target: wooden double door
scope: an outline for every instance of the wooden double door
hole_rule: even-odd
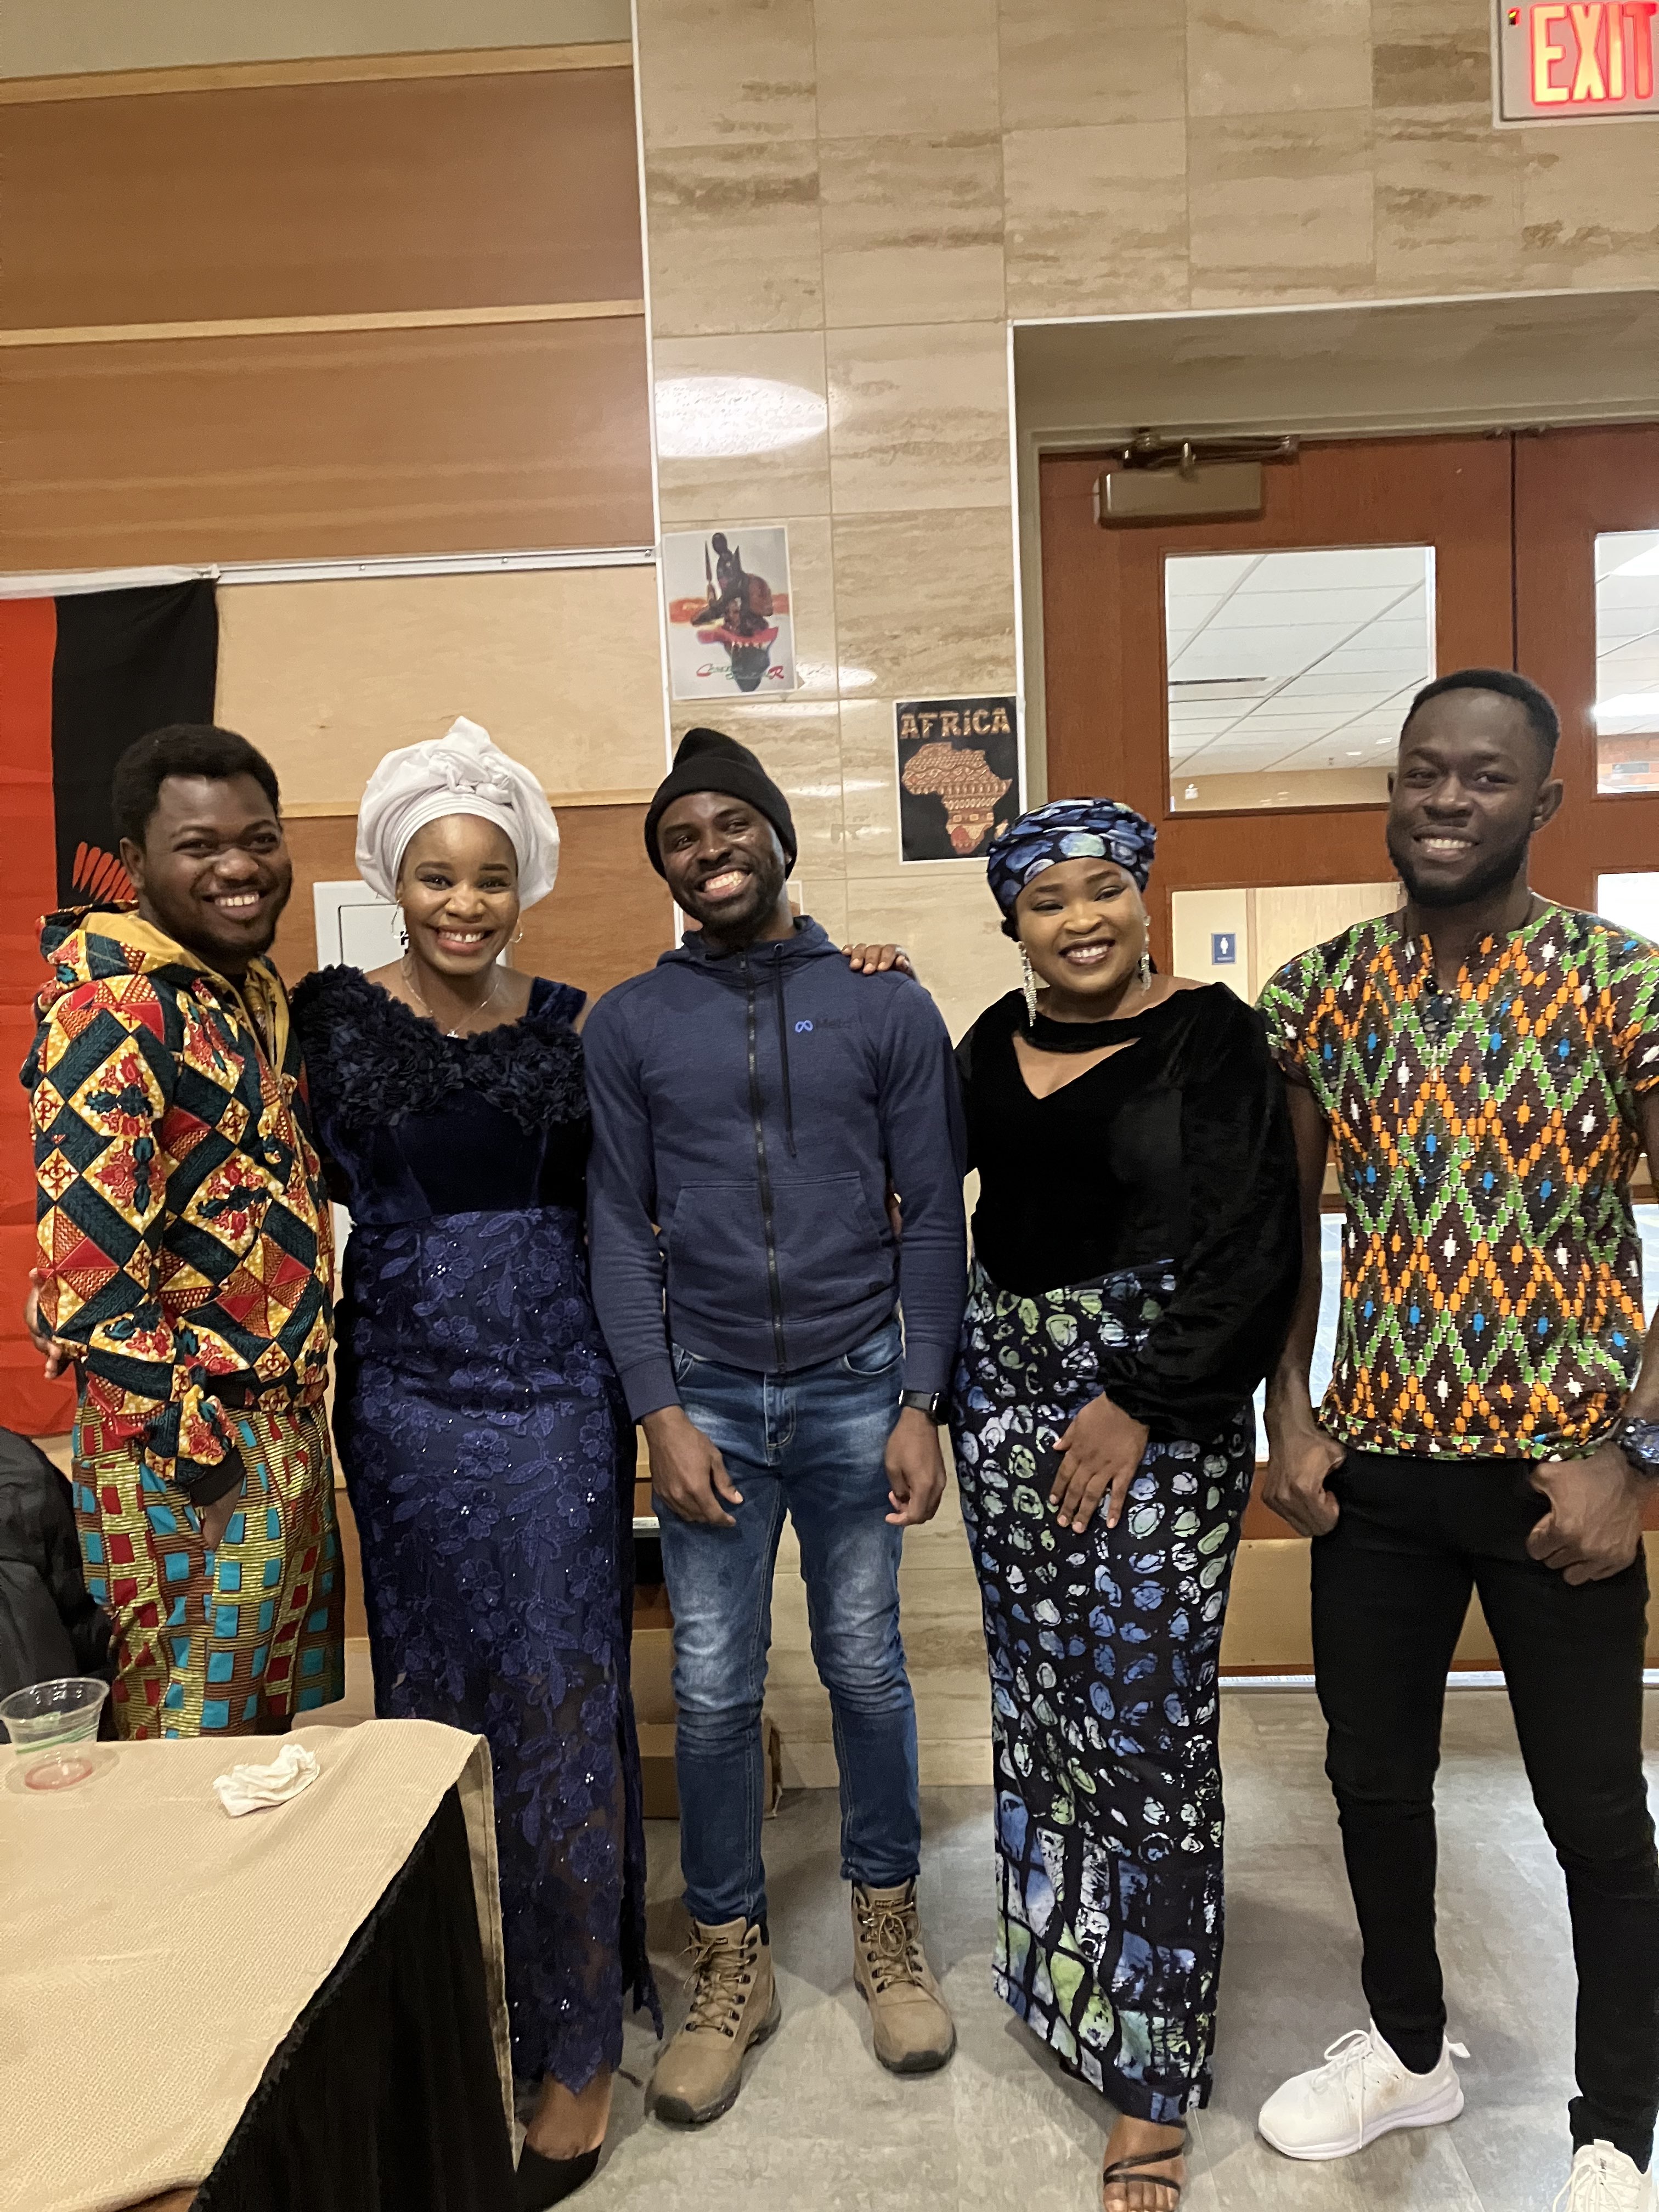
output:
[[[1550,896],[1594,908],[1602,876],[1659,870],[1659,426],[1305,443],[1294,460],[1265,467],[1263,513],[1251,520],[1100,525],[1096,487],[1108,459],[1086,453],[1047,456],[1041,471],[1048,795],[1110,793],[1159,824],[1152,898],[1156,955],[1171,960],[1173,902],[1193,891],[1310,892],[1385,882],[1386,769],[1410,692],[1431,675],[1477,664],[1518,670],[1544,686],[1560,710],[1565,805],[1534,849],[1534,882]]]
[[[1561,714],[1564,808],[1534,845],[1533,880],[1549,896],[1603,912],[1659,939],[1659,427],[1309,443],[1292,462],[1267,466],[1259,519],[1101,526],[1097,489],[1105,456],[1049,456],[1041,474],[1048,794],[1107,793],[1127,800],[1158,825],[1158,858],[1148,896],[1159,963],[1254,995],[1282,959],[1398,899],[1384,841],[1387,775],[1409,697],[1429,676],[1473,665],[1519,670],[1549,692]],[[1256,1500],[1247,1513],[1222,1659],[1227,1672],[1300,1674],[1310,1663],[1304,1546]],[[1491,1668],[1496,1655],[1475,1606],[1456,1655],[1457,1668]],[[1327,1264],[1327,1310],[1334,1310],[1334,1247]]]

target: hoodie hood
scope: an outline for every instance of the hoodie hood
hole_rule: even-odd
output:
[[[155,926],[143,920],[132,906],[113,905],[61,909],[45,917],[40,927],[40,952],[52,973],[34,1002],[37,1020],[43,1022],[60,1000],[87,985],[138,975],[167,975],[174,985],[186,987],[198,977],[252,1017],[270,1042],[273,1063],[281,1067],[286,1057],[288,1017],[286,995],[273,964],[263,955],[251,962],[240,983],[227,976]]]
[[[793,969],[821,957],[843,957],[821,926],[808,916],[796,921],[792,938],[753,945],[733,951],[714,951],[700,930],[688,933],[680,945],[659,955],[656,965],[685,965],[739,989],[744,987],[744,955],[750,969],[768,972]]]

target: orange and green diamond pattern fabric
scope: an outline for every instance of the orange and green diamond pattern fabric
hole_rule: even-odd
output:
[[[1551,904],[1514,933],[1487,939],[1446,994],[1438,993],[1428,942],[1404,934],[1398,915],[1361,923],[1291,961],[1267,985],[1260,1001],[1280,1064],[1310,1089],[1328,1122],[1346,1215],[1337,1351],[1321,1424],[1352,1447],[1402,1455],[1547,1457],[1583,1455],[1607,1431],[1637,1371],[1644,1338],[1641,1252],[1627,1182],[1643,1146],[1636,1100],[1659,1081],[1659,948],[1597,917]]]

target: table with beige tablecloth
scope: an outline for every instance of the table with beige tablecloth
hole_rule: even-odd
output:
[[[0,2165],[5,2203],[38,2212],[107,2212],[169,2190],[203,2184],[202,2207],[264,2202],[245,2175],[281,2153],[250,2140],[262,2109],[294,2135],[281,2097],[306,2094],[305,2039],[326,2033],[330,1995],[358,1972],[339,2018],[355,2017],[366,2102],[389,2068],[421,2069],[409,2021],[377,2057],[384,2005],[366,1986],[375,1966],[375,1916],[416,1871],[429,1886],[447,1832],[451,1888],[471,1889],[471,1914],[459,1907],[459,1942],[465,1994],[442,2008],[474,2012],[473,2137],[483,2172],[460,2193],[480,2208],[496,2203],[510,2167],[512,2100],[488,1753],[482,1741],[433,1723],[409,1720],[295,1731],[320,1762],[319,1780],[287,1804],[230,1820],[212,1790],[212,1779],[234,1762],[276,1755],[276,1742],[155,1741],[100,1747],[103,1771],[76,1789],[54,1795],[21,1791],[0,1747]],[[317,2126],[368,2126],[368,2117],[325,2081],[333,2108]],[[341,2160],[367,2174],[377,2154],[373,2142]]]

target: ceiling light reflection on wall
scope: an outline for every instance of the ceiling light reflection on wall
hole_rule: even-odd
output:
[[[742,457],[787,449],[824,434],[829,413],[824,398],[805,388],[778,380],[738,375],[690,375],[665,377],[655,385],[655,416],[658,452],[664,459],[703,459]]]

